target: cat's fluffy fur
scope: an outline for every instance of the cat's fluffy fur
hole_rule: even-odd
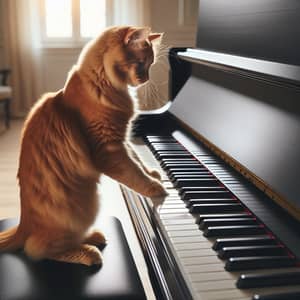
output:
[[[0,251],[16,250],[23,247],[27,255],[35,259],[46,258],[89,265],[101,263],[101,254],[96,246],[106,241],[101,231],[88,232],[98,212],[98,201],[95,187],[102,172],[145,196],[157,196],[166,193],[159,181],[159,173],[154,170],[148,170],[128,145],[126,138],[130,122],[134,115],[134,104],[128,93],[128,84],[135,86],[148,80],[149,67],[153,61],[152,40],[160,35],[151,34],[149,28],[115,27],[107,30],[84,48],[77,63],[70,72],[65,87],[56,93],[44,95],[32,109],[25,123],[23,131],[18,175],[20,187],[21,215],[19,226],[0,233]]]

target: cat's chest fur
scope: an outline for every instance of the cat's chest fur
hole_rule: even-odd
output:
[[[87,137],[92,144],[99,146],[111,142],[123,142],[125,139],[134,115],[134,105],[130,96],[126,93],[121,93],[110,89],[103,91],[96,91],[93,86],[88,86],[80,77],[77,73],[73,73],[65,89],[65,100],[80,113],[84,131]]]

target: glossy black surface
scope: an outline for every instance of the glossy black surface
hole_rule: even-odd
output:
[[[298,292],[292,292],[288,293],[273,294],[263,295],[254,295],[252,299],[255,300],[299,300],[300,298],[300,293]]]
[[[295,271],[293,272],[285,272],[273,274],[272,273],[264,274],[254,274],[256,273],[248,274],[241,274],[237,282],[237,287],[243,289],[247,288],[262,287],[272,286],[285,285],[293,285],[300,284],[300,273]]]
[[[196,132],[200,134],[219,149],[223,151],[264,182],[275,192],[283,197],[291,206],[300,211],[300,186],[297,181],[300,176],[300,101],[300,92],[273,86],[256,81],[228,74],[199,65],[193,65],[193,73],[177,96],[169,111]]]
[[[296,266],[297,261],[293,258],[289,256],[250,256],[248,257],[232,257],[227,261],[225,265],[225,269],[228,271],[248,270],[255,269],[279,268],[280,268]]]
[[[0,254],[0,300],[62,300],[73,299],[77,300],[96,299],[108,299],[123,300],[133,299],[146,300],[145,294],[132,257],[120,222],[115,218],[109,218],[100,223],[101,227],[109,243],[102,249],[103,259],[103,266],[99,268],[58,262],[47,260],[36,262],[29,259],[21,252],[15,253]],[[17,220],[9,219],[4,221],[0,221],[0,232],[17,223]]]
[[[233,1],[215,0],[199,0],[199,13],[197,39],[197,47],[199,48],[248,57],[256,58],[288,64],[295,65],[300,65],[300,28],[299,24],[300,12],[300,4],[298,0],[254,0],[250,1],[238,0]]]

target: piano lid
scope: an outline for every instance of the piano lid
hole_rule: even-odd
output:
[[[300,220],[300,93],[299,89],[270,84],[266,81],[253,79],[253,76],[239,76],[244,74],[223,72],[213,64],[208,66],[201,62],[193,64],[191,76],[176,97],[169,111],[217,150],[226,155],[232,163],[237,163],[238,167],[242,167],[242,171],[277,201],[281,205]],[[295,36],[300,36],[300,27],[295,25],[295,19],[300,20],[300,3],[296,0],[284,0],[250,1],[236,0],[231,2],[219,0],[200,0],[199,9],[200,13],[197,40],[197,46],[209,51],[228,53],[262,61],[271,61],[296,67],[300,66],[300,42],[295,40]]]
[[[264,80],[281,81],[300,86],[300,38],[300,26],[297,24],[300,16],[300,2],[297,0],[270,0],[262,1],[258,0],[248,1],[239,0],[231,1],[215,0],[211,1],[207,0],[200,0],[197,37],[197,49],[190,49],[182,54],[183,57],[224,66],[228,69],[231,67],[235,68],[241,72],[244,70],[252,72],[259,77],[265,76]]]
[[[295,65],[300,66],[300,28],[299,24],[300,8],[300,2],[297,0],[253,0],[249,1],[239,0],[228,1],[220,0],[200,0],[197,37],[197,48],[241,56],[276,62],[284,64]]]

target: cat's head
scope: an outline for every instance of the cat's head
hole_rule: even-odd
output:
[[[145,82],[149,80],[149,69],[154,60],[154,51],[152,42],[157,39],[161,36],[161,34],[155,33],[151,33],[151,29],[146,27],[144,28],[129,28],[126,33],[123,39],[123,44],[121,48],[121,52],[119,57],[120,61],[115,61],[114,68],[116,75],[120,77],[125,79],[127,83],[133,86],[136,86]]]
[[[148,27],[113,27],[115,28],[108,29],[105,34],[108,45],[106,45],[106,50],[103,56],[103,64],[106,72],[113,85],[119,85],[121,84],[135,86],[139,85],[145,82],[149,79],[149,69],[154,60],[154,48],[153,44],[160,40],[161,33],[151,33],[151,29]]]

